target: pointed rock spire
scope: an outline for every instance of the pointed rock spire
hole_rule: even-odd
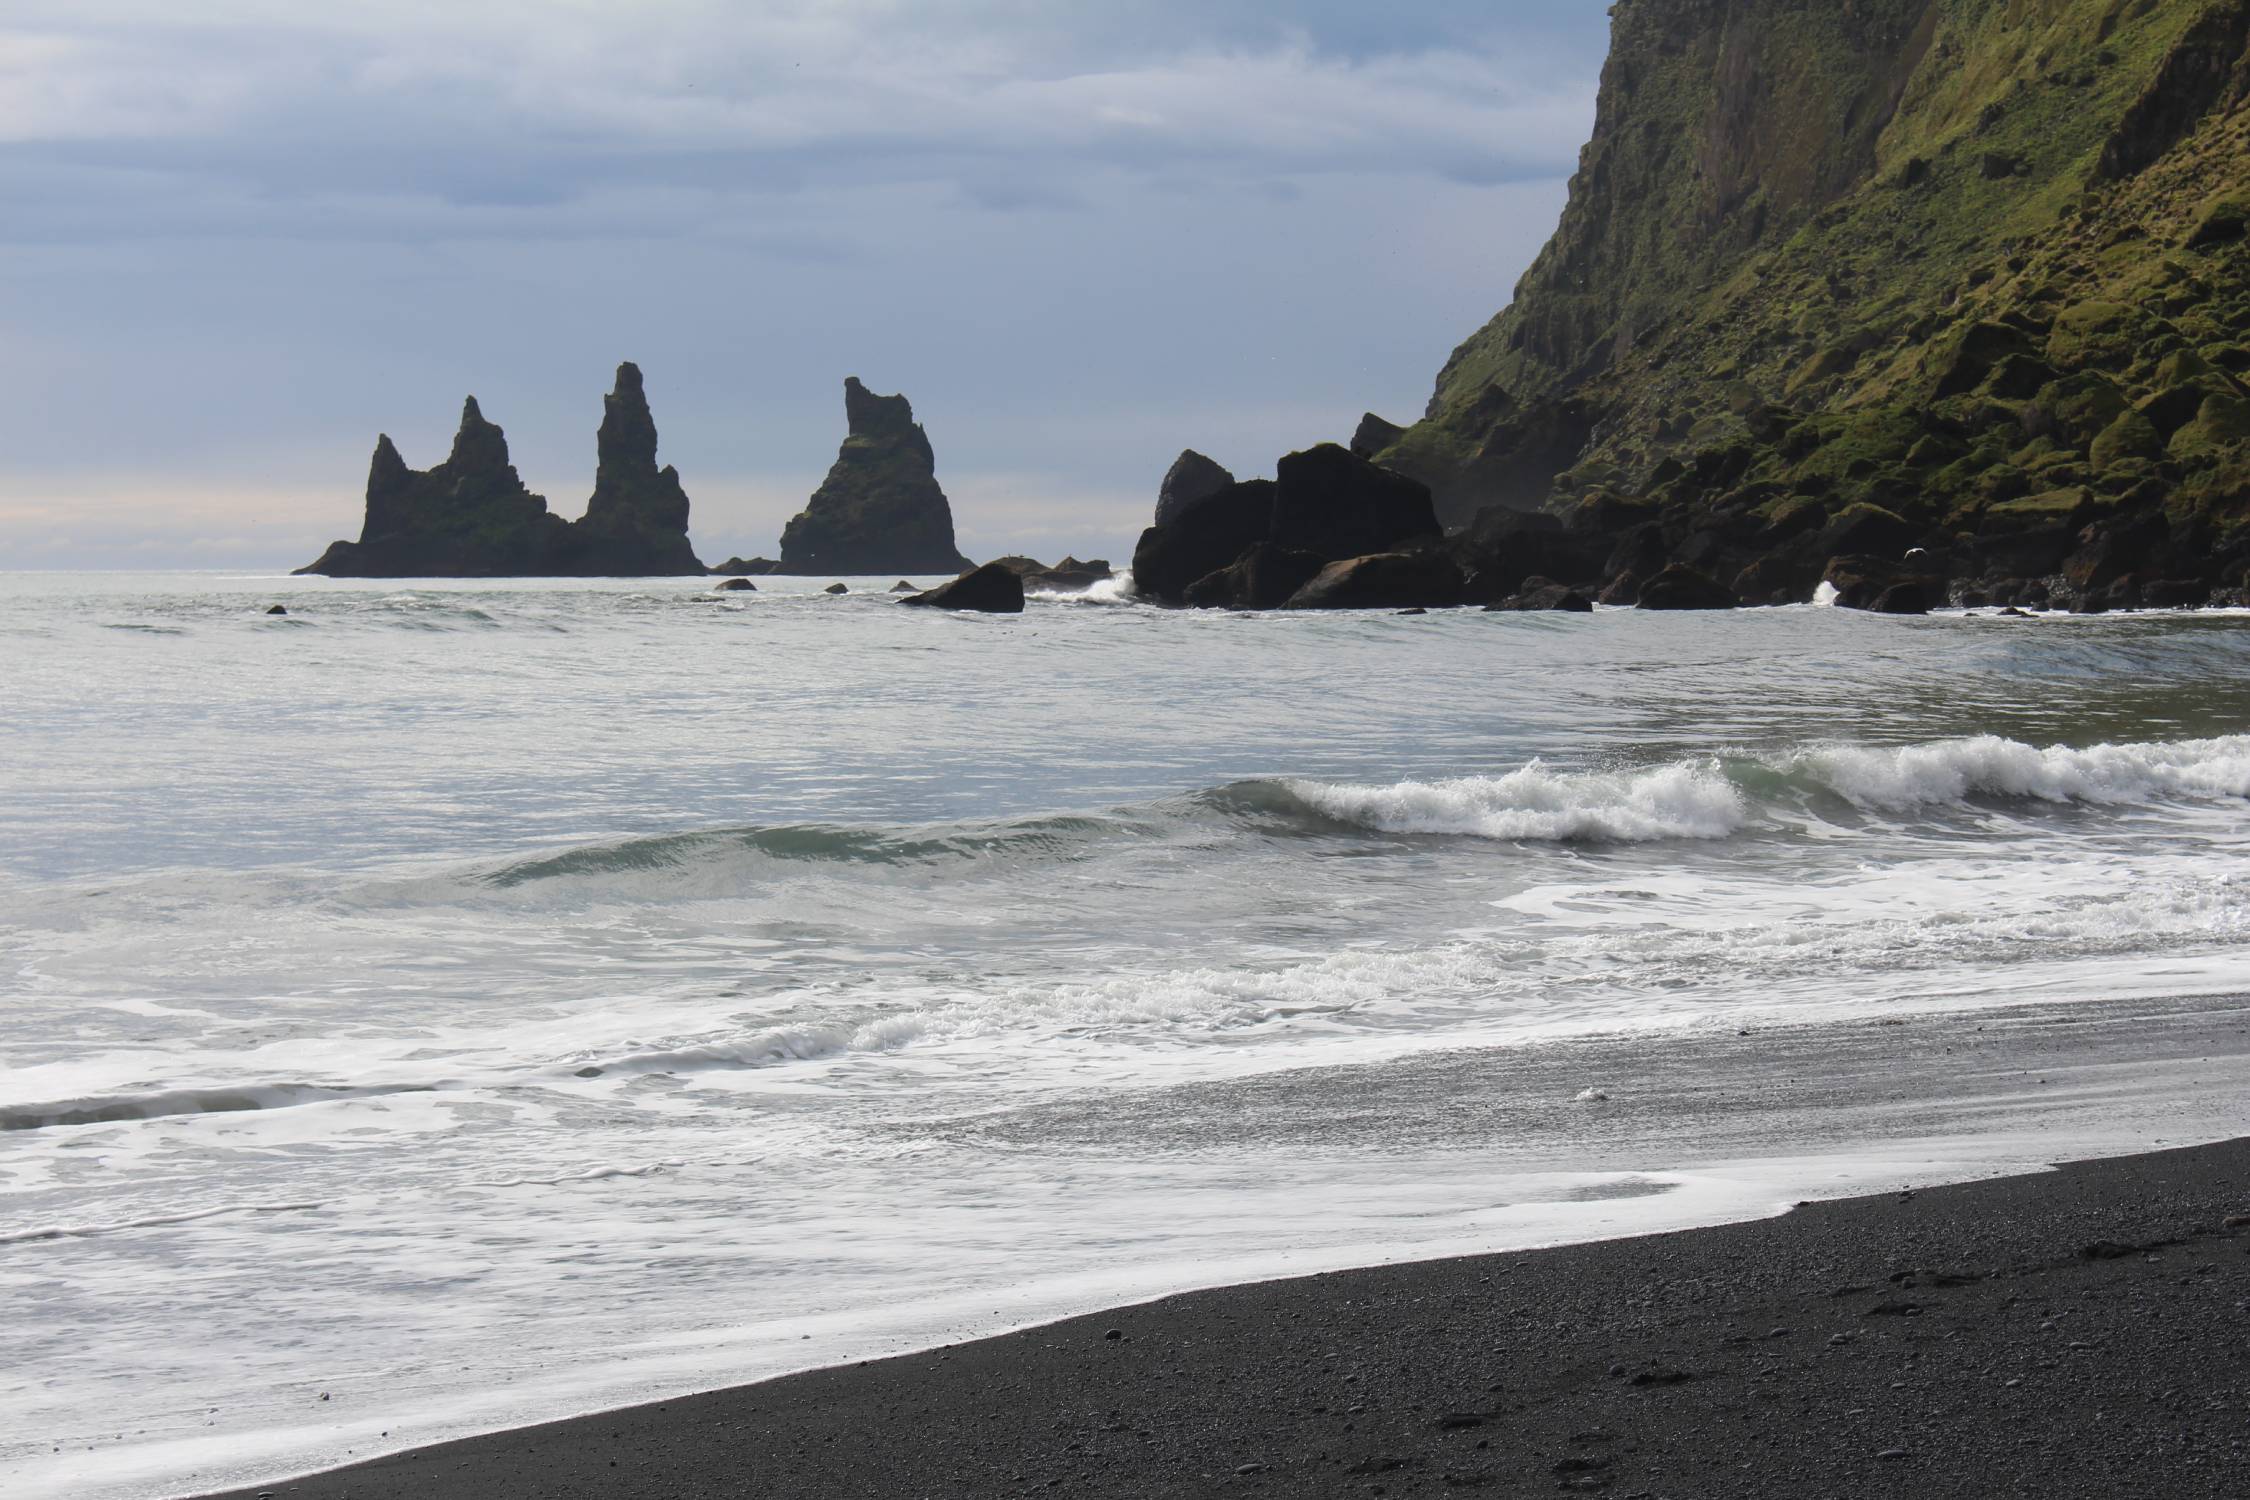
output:
[[[628,360],[617,367],[612,391],[604,399],[604,416],[597,433],[597,479],[583,519],[574,526],[585,538],[588,570],[619,575],[653,575],[703,573],[687,538],[690,504],[674,468],[656,466],[658,436],[639,367]]]

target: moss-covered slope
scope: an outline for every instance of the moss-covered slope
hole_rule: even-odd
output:
[[[1382,459],[1431,483],[1447,521],[1460,525],[1487,505],[1556,510],[1619,543],[1617,566],[1686,561],[1727,581],[1748,601],[1807,596],[1839,551],[1919,546],[1952,587],[2040,580],[2084,598],[2186,575],[2237,588],[2250,555],[2250,244],[2250,0],[1622,0],[1598,118],[1560,227],[1504,312],[1462,345],[1442,372],[1428,412]]]

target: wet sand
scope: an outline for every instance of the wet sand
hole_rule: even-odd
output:
[[[319,1500],[507,1500],[511,1497],[1540,1495],[1583,1493],[1671,1500],[1830,1496],[2228,1496],[2250,1495],[2250,1140],[2074,1164],[2059,1171],[1803,1206],[1775,1219],[1523,1253],[1405,1264],[1192,1293],[947,1348],[418,1449],[323,1475],[231,1492]]]

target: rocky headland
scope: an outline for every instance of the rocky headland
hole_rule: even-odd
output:
[[[1385,604],[1605,602],[1698,608],[1813,600],[1908,612],[1951,602],[2100,609],[2242,601],[2250,590],[2250,0],[1871,0],[1843,7],[1765,0],[1622,0],[1597,114],[1559,229],[1500,314],[1453,353],[1422,419],[1403,431],[1371,415],[1354,435],[1352,451],[1425,486],[1446,539],[1382,543],[1394,561],[1337,575],[1370,575],[1365,593],[1331,587],[1319,597]],[[1271,535],[1271,494],[1228,485],[1194,504],[1170,501],[1143,546],[1142,591],[1163,601],[1259,607],[1293,600],[1318,572],[1348,561]]]
[[[782,533],[779,571],[792,574],[961,573],[973,566],[957,549],[950,506],[935,476],[933,450],[905,395],[874,395],[855,377],[844,382],[848,433],[824,482]]]
[[[584,518],[571,523],[550,512],[543,497],[528,491],[512,463],[502,428],[484,418],[474,396],[467,399],[449,457],[429,471],[411,470],[386,434],[379,437],[368,475],[362,533],[357,541],[338,541],[299,573],[360,577],[643,576],[704,573],[687,539],[689,501],[673,468],[655,466],[657,435],[637,366],[620,364],[597,437],[597,481]]]

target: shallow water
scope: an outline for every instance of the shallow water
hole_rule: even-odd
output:
[[[2250,1129],[2237,994],[2250,989],[2250,618],[1895,619],[1810,608],[1704,616],[1228,616],[1043,598],[1012,620],[897,610],[872,579],[838,599],[799,579],[717,596],[691,582],[390,584],[189,575],[0,575],[0,1489],[11,1495],[168,1496],[489,1426],[829,1362],[1223,1278],[1708,1221],[1832,1193]]]

